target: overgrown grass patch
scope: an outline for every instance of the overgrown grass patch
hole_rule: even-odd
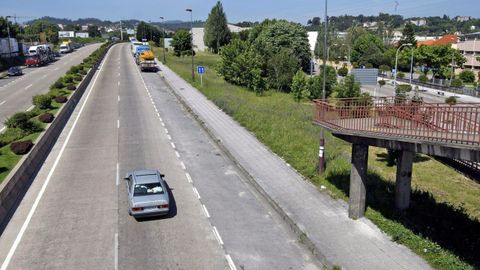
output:
[[[368,207],[366,216],[395,241],[404,245],[427,260],[436,269],[467,269],[480,268],[480,195],[480,185],[456,172],[452,169],[426,156],[418,156],[414,165],[413,182],[412,207],[405,213],[401,214],[394,211],[394,183],[396,167],[387,167],[384,155],[386,150],[372,147],[369,153],[369,167],[367,203]],[[258,96],[254,93],[243,88],[226,83],[214,70],[219,56],[199,52],[195,58],[195,64],[208,67],[201,88],[198,76],[195,82],[191,82],[191,57],[178,58],[168,53],[166,62],[170,68],[201,91],[224,111],[253,133],[274,152],[283,158],[313,183],[326,186],[332,197],[348,199],[351,146],[327,133],[326,144],[327,170],[324,177],[317,176],[319,127],[312,125],[312,105],[307,101],[299,103],[293,101],[291,96],[283,93],[269,92],[262,96]],[[161,57],[161,49],[155,52]]]

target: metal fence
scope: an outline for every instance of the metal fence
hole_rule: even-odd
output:
[[[443,103],[433,103],[417,102],[405,99],[390,97],[384,98],[380,97],[376,98],[366,97],[366,98],[344,99],[315,100],[314,122],[333,130],[339,131],[343,130],[358,133],[383,135],[381,136],[415,138],[425,140],[474,145],[480,145],[480,103],[461,103],[454,105],[450,105]]]

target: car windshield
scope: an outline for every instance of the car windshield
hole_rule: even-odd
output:
[[[159,182],[155,183],[151,183],[139,184],[135,184],[134,189],[134,196],[141,196],[154,195],[163,194],[164,192],[164,190]]]

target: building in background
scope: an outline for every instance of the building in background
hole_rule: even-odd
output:
[[[14,38],[0,38],[0,58],[5,58],[14,57],[19,55],[19,46],[17,40]],[[10,46],[9,44],[10,41]]]
[[[193,44],[194,50],[199,51],[205,51],[207,48],[204,43],[204,29],[203,27],[201,28],[194,28],[192,29],[193,39]],[[228,27],[232,33],[238,33],[244,30],[248,29],[249,28],[244,28],[236,26],[237,25],[228,24]]]
[[[80,38],[87,38],[89,37],[89,33],[87,32],[76,32],[75,35],[75,37]]]
[[[454,48],[456,48],[456,45],[458,41],[459,40],[457,35],[452,34],[448,34],[438,38],[428,39],[420,41],[417,40],[417,47],[424,46],[446,45],[450,45]]]
[[[476,58],[480,58],[480,32],[475,32],[477,33],[466,34],[460,37],[460,41],[457,45],[457,49],[463,54],[466,59],[466,61],[463,66],[467,69],[480,70],[480,61]]]
[[[73,31],[59,31],[58,33],[58,37],[61,38],[71,38],[75,37],[75,32]]]

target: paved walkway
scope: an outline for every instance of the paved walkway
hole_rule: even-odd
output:
[[[307,242],[312,243],[320,254],[318,257],[328,265],[338,265],[345,269],[432,269],[425,261],[406,248],[393,242],[367,219],[363,218],[355,221],[348,218],[347,213],[347,205],[344,201],[332,199],[328,194],[320,192],[280,158],[274,154],[248,131],[223,112],[202,94],[168,68],[160,64],[161,73],[175,92],[205,124],[210,133],[219,140],[240,166],[251,175],[258,189],[262,189],[264,194],[282,214],[295,223],[296,227],[305,233]]]

